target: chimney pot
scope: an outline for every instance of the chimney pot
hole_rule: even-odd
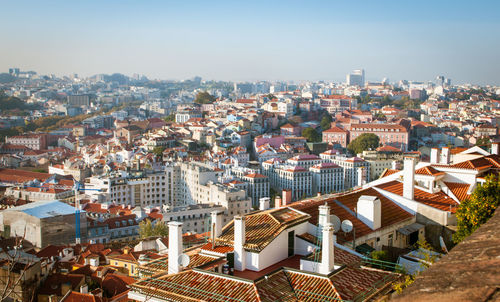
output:
[[[182,222],[172,221],[168,223],[169,229],[169,234],[168,241],[169,239],[168,254],[168,274],[174,274],[179,272],[179,266],[178,259],[182,252]]]
[[[415,170],[415,162],[413,158],[409,157],[408,157],[404,159],[403,185],[403,197],[412,200],[414,199],[414,192]]]
[[[234,270],[244,271],[246,268],[246,256],[244,246],[246,239],[246,218],[243,216],[235,216],[234,219]]]

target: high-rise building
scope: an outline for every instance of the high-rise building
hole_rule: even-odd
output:
[[[364,69],[357,69],[359,70],[354,70],[354,71],[346,75],[346,84],[349,86],[358,86],[363,87],[365,83],[365,73]]]

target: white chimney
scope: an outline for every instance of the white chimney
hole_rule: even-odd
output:
[[[334,230],[333,224],[329,223],[324,225],[322,229],[322,236],[321,257],[321,261],[319,274],[326,274],[324,275],[331,273],[334,269],[334,244],[335,240],[333,232]]]
[[[414,159],[410,157],[406,157],[404,160],[403,184],[403,197],[412,200],[414,199],[414,191],[415,169],[415,164]]]
[[[430,159],[430,163],[433,164],[438,164],[439,162],[440,154],[440,150],[437,148],[432,148],[431,150]]]
[[[80,293],[84,294],[88,294],[88,285],[86,284],[84,284],[80,286]]]
[[[174,274],[179,272],[179,257],[182,253],[182,222],[172,221],[168,223],[169,228],[169,232],[168,237],[169,235],[168,258],[168,274]]]
[[[450,151],[448,147],[443,147],[441,153],[441,164],[449,164],[450,162]]]
[[[499,155],[499,147],[500,143],[498,142],[493,142],[491,146],[491,154]]]
[[[214,212],[211,212],[212,227],[211,232],[212,230],[212,239],[214,239],[220,236],[222,228],[222,212],[212,211]]]
[[[330,223],[330,208],[326,203],[323,205],[319,206],[319,212],[318,223],[318,227],[321,229],[326,225]]]
[[[374,196],[363,195],[359,197],[357,204],[357,218],[359,219],[373,230],[375,230],[381,227],[381,200]]]
[[[262,211],[269,209],[270,205],[270,198],[268,197],[264,197],[259,199],[259,210],[263,210]]]
[[[244,271],[246,268],[246,256],[244,248],[246,231],[245,228],[245,220],[246,220],[244,216],[235,216],[234,219],[234,269],[240,271]]]
[[[362,186],[364,182],[363,175],[364,167],[358,167],[357,170],[357,186]]]
[[[397,170],[398,168],[398,162],[395,160],[394,159],[391,163],[391,169],[393,170]]]

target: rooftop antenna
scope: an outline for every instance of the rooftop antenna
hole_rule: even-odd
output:
[[[333,225],[334,229],[334,233],[337,233],[341,228],[341,221],[339,217],[335,215],[330,215],[330,220]]]
[[[178,258],[178,264],[184,268],[188,266],[190,262],[190,258],[189,256],[185,254],[180,254]]]
[[[355,250],[355,232],[353,223],[349,220],[345,219],[347,220],[342,221],[341,226],[342,231],[347,234],[347,233],[351,233],[349,232],[353,231],[353,250]]]

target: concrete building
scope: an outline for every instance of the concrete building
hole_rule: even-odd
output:
[[[364,87],[365,85],[365,73],[364,69],[358,69],[360,70],[355,70],[347,75],[346,78],[346,84],[349,86],[357,86]]]
[[[24,205],[7,209],[0,214],[1,229],[7,234],[11,236],[23,236],[34,245],[37,247],[42,248],[48,245],[58,245],[75,243],[76,232],[75,227],[76,223],[75,208],[69,205],[59,201],[39,201]],[[86,239],[87,229],[87,222],[85,212],[81,210],[80,219],[79,232],[83,243]]]
[[[312,174],[312,194],[322,193],[326,193],[339,192],[344,190],[344,181],[343,172],[343,168],[333,163],[326,162],[328,163],[321,163],[313,166],[309,169]]]
[[[26,146],[27,147],[34,150],[43,150],[47,149],[47,134],[26,134],[24,135],[14,136],[10,137],[6,137],[5,142],[9,144],[16,145]]]
[[[78,107],[85,106],[90,106],[90,96],[88,95],[68,95],[67,97],[67,101],[70,106],[74,106]]]

